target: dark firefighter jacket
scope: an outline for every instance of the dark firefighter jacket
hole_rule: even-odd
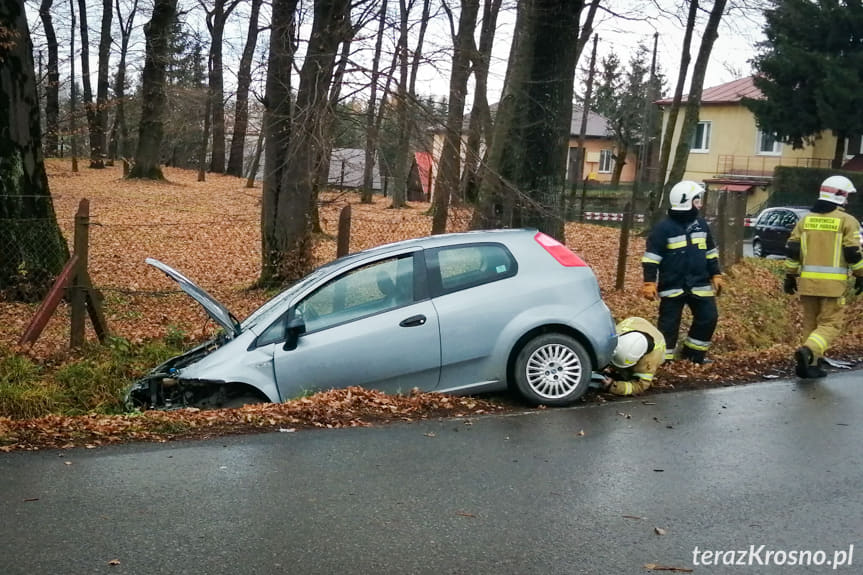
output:
[[[658,275],[658,296],[663,297],[675,297],[687,292],[695,295],[707,297],[714,295],[710,280],[712,276],[720,274],[718,251],[708,225],[704,219],[697,216],[687,221],[682,215],[674,215],[664,219],[655,226],[648,237],[646,245],[646,251],[642,259],[644,282],[657,282]]]

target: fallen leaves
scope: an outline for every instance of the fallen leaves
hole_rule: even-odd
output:
[[[645,569],[653,571],[662,571],[681,572],[688,573],[693,572],[693,569],[684,567],[667,566],[653,563],[648,563],[644,565]]]
[[[477,398],[413,392],[409,395],[391,395],[358,387],[327,391],[279,404],[248,405],[238,409],[203,410],[190,408],[171,411],[152,411],[122,415],[48,416],[27,420],[0,419],[0,451],[31,450],[50,448],[92,447],[126,441],[162,441],[184,438],[205,437],[229,433],[246,433],[266,431],[292,432],[300,428],[329,428],[361,427],[396,421],[410,421],[442,417],[460,417],[506,411],[504,406]],[[72,461],[64,461],[65,466],[72,465]],[[436,437],[432,431],[426,437]]]

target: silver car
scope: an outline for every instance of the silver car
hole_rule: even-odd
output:
[[[324,389],[359,385],[395,394],[415,389],[460,395],[516,388],[530,404],[565,405],[577,400],[589,386],[592,371],[606,366],[617,341],[611,313],[601,298],[595,274],[580,257],[548,235],[529,228],[445,234],[384,245],[346,256],[324,265],[262,306],[242,322],[182,274],[152,258],[145,260],[175,280],[224,329],[218,337],[160,365],[128,391],[128,404],[134,408],[230,407],[259,402],[279,402]]]

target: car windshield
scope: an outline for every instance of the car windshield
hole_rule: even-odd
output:
[[[241,324],[241,329],[246,329],[262,320],[267,318],[275,309],[277,314],[282,312],[282,303],[289,300],[292,296],[302,290],[308,285],[324,274],[326,270],[329,266],[323,266],[297,282],[284,291],[273,297],[247,317]]]

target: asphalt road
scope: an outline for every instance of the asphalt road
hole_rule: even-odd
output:
[[[576,408],[357,429],[275,433],[204,441],[0,455],[0,574],[408,574],[644,574],[646,564],[694,569],[696,573],[827,573],[838,559],[838,572],[860,573],[863,562],[863,395],[863,371],[838,373],[819,383],[777,381],[732,388],[678,393]],[[721,560],[756,562],[753,566],[703,566],[717,560],[703,551],[722,551]],[[795,560],[831,561],[819,567],[785,566],[794,551]]]

